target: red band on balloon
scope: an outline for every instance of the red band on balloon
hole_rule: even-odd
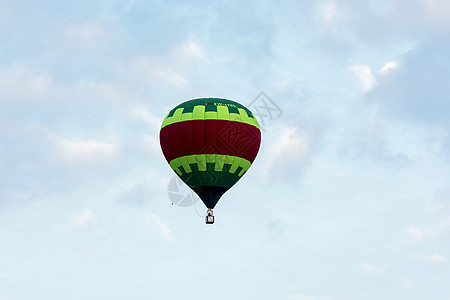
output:
[[[168,125],[162,128],[160,132],[160,142],[164,155],[169,162],[176,158],[188,155],[201,154],[220,154],[240,157],[253,162],[258,152],[261,140],[261,135],[260,130],[256,127],[248,124],[235,121],[209,119],[205,120],[192,120],[182,121]]]

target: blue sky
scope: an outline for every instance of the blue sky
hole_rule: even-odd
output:
[[[239,1],[130,1],[0,1],[0,298],[5,300],[48,299],[275,299],[298,300],[373,299],[450,299],[450,133],[450,39],[450,2],[445,0]],[[221,200],[215,209],[216,225],[205,226],[202,205],[183,207],[171,204],[167,186],[174,175],[160,151],[158,136],[163,116],[178,103],[192,98],[208,96],[229,98],[248,106],[263,91],[283,112],[259,121],[265,123],[260,152],[249,172]]]

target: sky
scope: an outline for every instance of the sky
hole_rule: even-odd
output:
[[[0,300],[56,299],[252,299],[271,300],[450,299],[450,98],[450,4],[449,0],[185,1],[112,1],[0,0]],[[194,197],[192,203],[175,203],[176,177],[163,157],[159,142],[159,129],[166,114],[179,103],[197,97],[220,97],[234,100],[253,109],[263,129],[261,149],[250,170],[220,201],[215,210],[216,224],[204,225],[205,206]],[[191,195],[185,186],[178,187],[181,196]]]

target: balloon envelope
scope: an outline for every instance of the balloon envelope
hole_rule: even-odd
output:
[[[164,119],[160,132],[160,142],[163,153],[170,166],[189,187],[194,190],[209,209],[214,208],[221,196],[241,178],[253,163],[259,149],[261,140],[261,134],[258,122],[251,111],[242,105],[231,100],[216,98],[200,98],[184,102],[172,109]]]

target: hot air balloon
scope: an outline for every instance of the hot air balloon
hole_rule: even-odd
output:
[[[252,112],[244,106],[232,100],[217,98],[198,98],[181,103],[170,111],[163,121],[160,132],[160,142],[163,153],[170,166],[181,179],[185,183],[198,195],[207,208],[206,223],[210,224],[214,223],[213,210],[222,195],[236,183],[247,171],[255,159],[261,143],[261,133],[258,122]]]

